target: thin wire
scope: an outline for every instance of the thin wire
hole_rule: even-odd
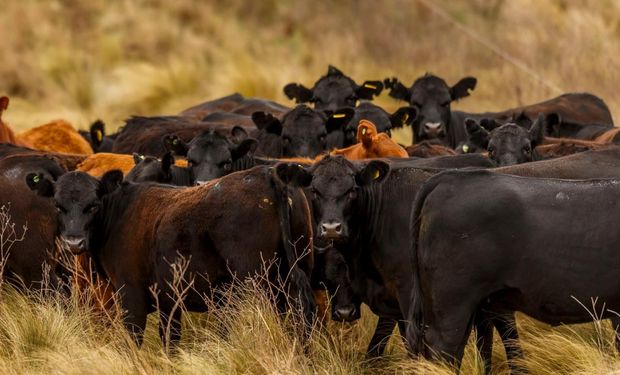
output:
[[[515,58],[478,34],[464,25],[460,23],[453,17],[445,11],[435,4],[427,0],[416,0],[420,3],[436,14],[441,17],[454,26],[464,32],[470,37],[479,43],[486,47],[505,60],[523,71],[548,88],[558,93],[562,93],[565,91],[552,82],[544,78],[531,68],[521,61]]]

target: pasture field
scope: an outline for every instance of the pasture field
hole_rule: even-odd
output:
[[[1,40],[0,93],[12,99],[3,119],[19,131],[62,117],[83,129],[100,117],[113,131],[130,115],[174,114],[202,101],[235,92],[272,99],[292,106],[281,90],[287,82],[300,82],[309,87],[332,63],[358,82],[395,76],[408,84],[426,72],[433,72],[452,84],[468,74],[479,80],[473,95],[457,103],[453,108],[473,111],[496,110],[543,100],[568,91],[588,91],[604,98],[617,122],[620,117],[620,59],[620,2],[611,0],[515,0],[423,1],[407,0],[279,1],[119,0],[3,0],[0,9]],[[0,293],[0,374],[52,373],[67,374],[235,373],[266,374],[377,374],[408,373],[431,374],[452,373],[450,368],[407,357],[401,342],[392,337],[386,358],[369,362],[363,357],[377,318],[366,309],[357,324],[329,324],[313,331],[305,350],[292,323],[296,318],[278,319],[269,299],[250,284],[235,285],[235,295],[229,303],[208,314],[191,314],[184,320],[184,335],[180,351],[174,357],[163,354],[154,319],[151,315],[144,347],[136,349],[118,320],[96,315],[74,299],[59,296],[21,295],[4,285]],[[519,315],[519,330],[526,356],[524,365],[534,374],[603,374],[620,372],[620,356],[613,351],[611,324],[604,322],[552,329]],[[462,374],[482,373],[482,363],[471,344],[467,347]],[[493,372],[504,374],[507,370],[503,349],[496,336]],[[383,94],[377,102],[391,111],[403,105]],[[411,138],[404,130],[394,136],[402,143]],[[594,314],[602,307],[582,301]]]

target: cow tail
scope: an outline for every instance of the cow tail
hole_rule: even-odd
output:
[[[290,188],[279,179],[274,172],[273,177],[276,190],[278,214],[284,251],[285,269],[288,273],[287,280],[289,291],[297,300],[304,315],[305,322],[309,328],[312,326],[316,314],[316,306],[313,293],[308,275],[302,270],[298,264],[298,259],[291,228],[291,207],[290,203],[292,200]]]
[[[414,202],[414,208],[411,219],[412,235],[412,239],[411,244],[412,248],[411,255],[411,263],[413,274],[413,284],[411,298],[409,323],[406,335],[406,339],[411,351],[415,354],[425,354],[424,337],[423,301],[420,278],[418,257],[419,249],[418,247],[420,234],[421,212],[427,197],[434,189],[438,184],[439,179],[431,177],[427,182],[423,184],[418,193]]]

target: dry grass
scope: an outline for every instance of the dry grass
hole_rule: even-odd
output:
[[[243,1],[153,0],[128,1],[80,0],[32,1],[8,0],[3,2],[0,20],[3,29],[0,53],[2,57],[0,91],[10,95],[13,100],[5,118],[15,127],[23,129],[57,118],[65,118],[83,128],[100,116],[114,129],[131,114],[172,114],[201,101],[238,91],[246,95],[266,97],[291,104],[280,91],[287,82],[300,81],[308,85],[325,72],[328,63],[334,64],[360,81],[396,75],[408,83],[425,72],[432,71],[452,83],[465,75],[475,75],[480,81],[473,95],[456,106],[468,110],[493,110],[545,99],[558,93],[470,37],[416,0],[309,2],[296,0],[247,2]],[[590,91],[604,98],[616,116],[620,113],[620,95],[613,84],[620,79],[620,63],[616,57],[620,52],[620,4],[612,0],[571,1],[503,0],[441,1],[428,2],[444,10],[457,21],[564,91]],[[378,102],[390,109],[400,104],[383,95]]]
[[[0,7],[1,42],[0,93],[11,96],[11,106],[3,117],[19,131],[61,117],[83,128],[96,118],[103,118],[113,130],[131,114],[172,114],[198,102],[238,91],[245,95],[266,97],[290,104],[280,91],[283,85],[294,80],[310,86],[332,63],[359,81],[396,75],[407,83],[429,70],[453,83],[464,75],[475,75],[480,82],[472,97],[455,105],[467,110],[494,110],[549,98],[558,93],[468,36],[421,3],[413,0],[276,1],[120,0],[59,0],[39,1],[5,0]],[[329,325],[326,330],[313,332],[308,352],[302,351],[290,326],[277,318],[269,300],[255,290],[242,287],[238,297],[217,312],[187,318],[181,353],[173,359],[163,355],[152,316],[144,348],[133,348],[119,323],[93,319],[92,312],[63,297],[22,296],[6,289],[0,299],[0,373],[7,373],[244,373],[319,373],[324,374],[375,373],[449,373],[448,368],[406,358],[401,344],[392,338],[387,360],[373,363],[365,361],[363,353],[377,319],[367,311],[357,325]],[[565,0],[485,0],[457,1],[431,1],[459,22],[564,91],[590,91],[605,99],[617,119],[620,114],[620,94],[614,85],[620,78],[620,3],[612,0],[569,1]],[[527,359],[525,364],[535,374],[578,373],[607,373],[620,371],[620,360],[610,348],[611,328],[606,322],[602,327],[592,324],[571,328],[549,329],[527,319],[519,319]],[[471,345],[467,348],[463,373],[479,373],[481,364]],[[497,371],[506,371],[503,352],[496,344]],[[378,102],[392,110],[400,105],[384,94]]]

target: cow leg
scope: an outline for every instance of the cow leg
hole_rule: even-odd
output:
[[[159,332],[161,340],[165,350],[168,352],[174,352],[180,343],[181,335],[181,318],[182,314],[180,308],[177,308],[173,313],[167,314],[160,310],[160,319]]]
[[[502,340],[505,350],[511,373],[526,373],[527,370],[516,364],[515,360],[523,358],[523,353],[519,343],[519,340],[514,313],[510,312],[511,313],[504,314],[493,319],[493,323],[497,330]]]
[[[141,289],[128,287],[125,285],[122,289],[121,297],[122,307],[126,312],[124,319],[124,324],[126,328],[130,333],[138,346],[142,345],[144,331],[146,326],[147,316],[147,306],[146,297]]]
[[[474,320],[474,325],[477,333],[476,346],[483,361],[485,374],[489,375],[491,372],[492,359],[493,343],[493,325],[484,312],[480,311],[476,313]]]
[[[383,355],[385,348],[394,329],[397,323],[394,319],[379,317],[375,330],[368,347],[367,352],[367,357],[372,358],[378,357]]]
[[[438,357],[458,369],[460,366],[464,351],[471,329],[473,317],[471,313],[475,309],[470,309],[463,305],[458,308],[449,307],[450,309],[440,314],[434,313],[433,316],[441,316],[441,319],[434,319],[430,320],[424,333],[424,337],[427,348],[427,353],[434,357]]]

